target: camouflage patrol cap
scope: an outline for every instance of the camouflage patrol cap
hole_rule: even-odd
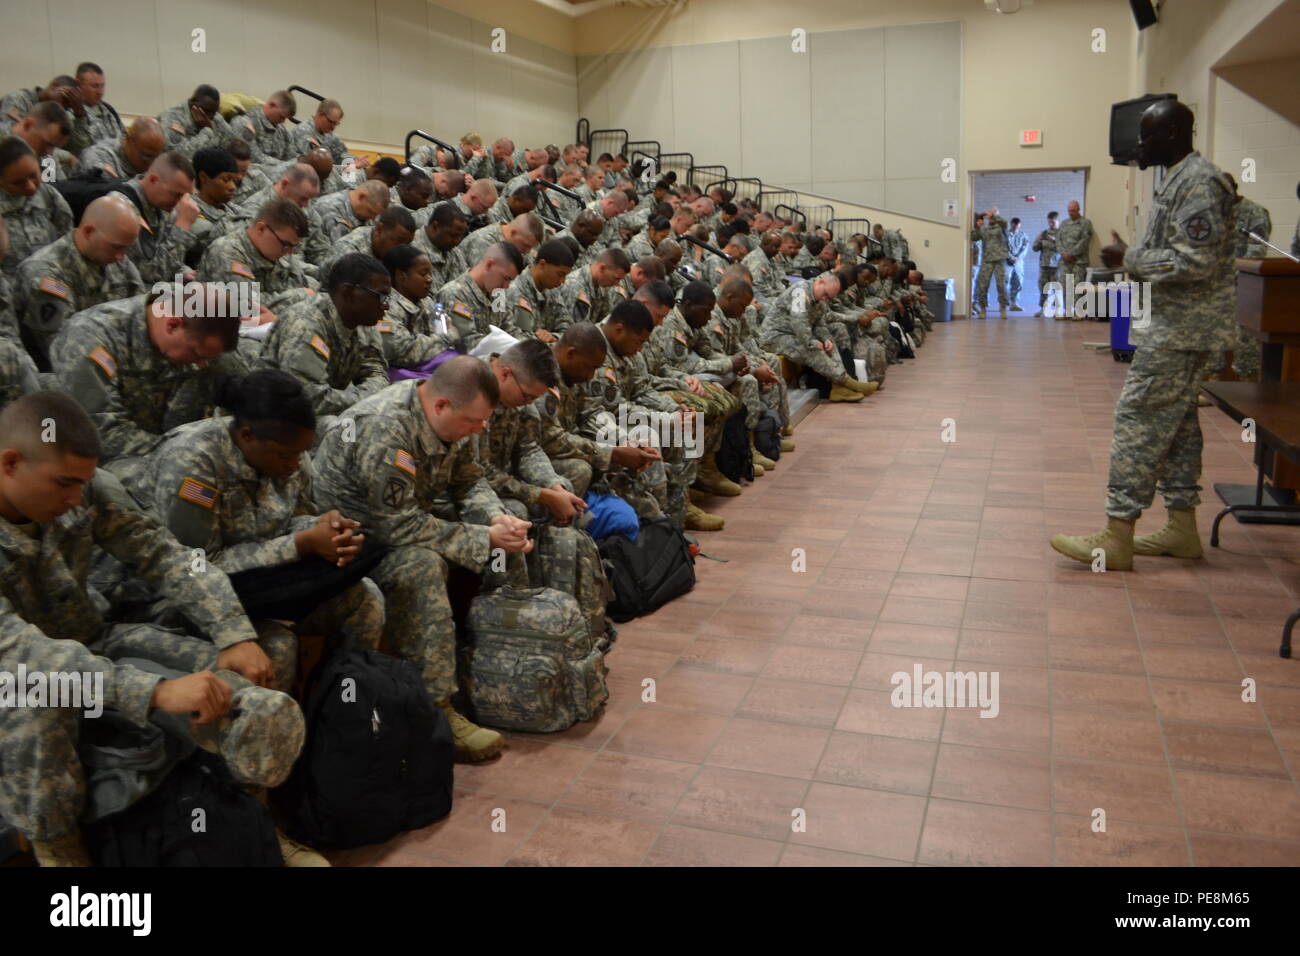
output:
[[[305,737],[305,721],[298,704],[288,694],[248,684],[232,694],[230,712],[216,723],[205,728],[195,728],[195,740],[206,749],[213,749],[200,735],[201,730],[209,730],[207,737],[215,736],[218,750],[235,780],[242,785],[273,788],[287,779],[301,751]]]

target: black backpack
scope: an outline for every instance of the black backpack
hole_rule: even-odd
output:
[[[157,789],[122,812],[82,826],[84,843],[97,866],[137,867],[172,866],[214,867],[283,866],[283,860],[270,814],[262,804],[236,784],[220,757],[197,749],[191,756],[175,766]]]
[[[765,408],[754,433],[754,445],[761,455],[773,461],[779,460],[781,453],[781,428],[779,414],[773,409]]]
[[[139,201],[133,190],[121,188],[127,180],[110,176],[105,170],[99,167],[94,167],[80,172],[66,179],[53,184],[68,204],[72,212],[75,225],[79,225],[83,214],[87,206],[96,199],[110,192],[118,191],[131,201],[143,215]]]
[[[305,712],[308,733],[303,753],[288,781],[273,795],[277,806],[287,817],[286,832],[296,840],[316,848],[333,849],[385,842],[402,831],[423,827],[447,816],[451,810],[454,750],[450,728],[443,713],[432,704],[416,665],[372,650],[340,649],[324,661],[313,676]]]
[[[607,614],[617,623],[650,613],[669,601],[692,590],[695,583],[694,560],[684,535],[666,517],[642,521],[638,537],[635,542],[620,534],[611,535],[599,541],[598,546],[608,579],[612,585],[614,594],[606,609]]]
[[[752,481],[754,477],[752,455],[745,423],[745,413],[743,409],[729,418],[724,426],[721,443],[715,455],[715,460],[719,471],[733,482],[740,482],[742,479]]]

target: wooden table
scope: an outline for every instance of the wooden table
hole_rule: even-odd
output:
[[[1255,460],[1257,471],[1255,503],[1230,504],[1217,515],[1212,526],[1210,543],[1212,547],[1219,547],[1219,526],[1224,517],[1239,510],[1300,514],[1300,504],[1263,505],[1264,479],[1271,466],[1272,456],[1277,455],[1300,465],[1300,383],[1266,382],[1206,382],[1201,386],[1214,403],[1238,424],[1249,418],[1255,423]],[[1292,630],[1300,615],[1300,608],[1286,620],[1280,650],[1280,657],[1290,658]]]

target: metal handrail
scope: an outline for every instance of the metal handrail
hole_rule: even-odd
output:
[[[728,171],[726,165],[693,165],[687,169],[687,183],[693,185],[697,185],[696,181],[694,177],[697,171],[715,171],[714,179],[718,178],[715,172],[721,170],[721,178],[726,179],[728,175]]]
[[[791,219],[798,218],[801,222],[801,229],[806,231],[807,223],[807,218],[799,209],[794,206],[783,203],[778,203],[773,208],[773,213],[778,213],[783,209],[788,210],[791,214]]]
[[[304,94],[319,101],[323,101],[325,97],[304,87],[295,84],[287,87],[287,91],[291,93],[296,91]],[[295,125],[304,122],[295,116],[289,118]]]
[[[621,135],[623,145],[616,150],[607,150],[613,154],[625,152],[627,143],[630,135],[625,128],[609,128],[603,129],[589,130],[586,143],[589,149],[589,161],[594,162],[600,152],[594,147],[593,142],[598,135],[607,134]]]
[[[640,151],[645,155],[651,155],[658,163],[658,157],[662,152],[662,144],[656,140],[648,140],[634,141],[630,140],[626,143],[624,148],[630,160],[633,151]],[[654,146],[654,153],[648,153],[642,147]]]
[[[411,142],[413,138],[419,138],[427,140],[444,149],[453,153],[456,153],[456,147],[422,130],[416,129],[412,129],[406,136],[404,142],[404,160],[406,165],[410,165],[411,149]]]
[[[576,126],[574,143],[585,144],[590,147],[589,139],[591,126],[589,119],[583,117],[578,119]]]
[[[688,170],[694,165],[694,159],[692,154],[688,152],[676,152],[674,153],[660,153],[658,169],[662,178],[663,171],[670,168],[676,173],[680,167],[679,180],[683,178]],[[678,157],[684,158],[684,162],[679,162]]]
[[[799,210],[806,211],[805,217],[806,221],[811,221],[814,228],[819,228],[823,227],[823,222],[819,220],[815,214],[812,214],[812,210],[829,210],[829,216],[825,221],[828,221],[834,217],[835,211],[834,207],[828,204],[814,204],[810,205],[801,205],[797,207]]]

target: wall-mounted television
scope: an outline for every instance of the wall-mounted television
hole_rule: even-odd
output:
[[[1177,100],[1177,94],[1166,93],[1164,94],[1149,94],[1135,99],[1114,104],[1111,109],[1110,137],[1109,148],[1112,163],[1118,165],[1127,165],[1136,161],[1140,119],[1144,112],[1154,103],[1164,100]]]

